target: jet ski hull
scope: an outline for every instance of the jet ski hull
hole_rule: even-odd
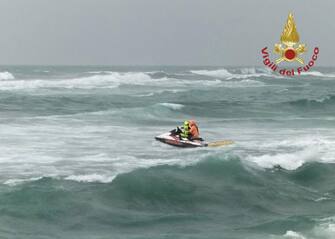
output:
[[[172,133],[166,133],[155,137],[155,139],[163,143],[174,146],[179,147],[186,148],[205,147],[208,145],[202,141],[198,140],[192,140],[194,141],[188,140],[184,140],[179,138],[179,136],[171,134]]]

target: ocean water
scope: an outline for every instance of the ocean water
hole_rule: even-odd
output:
[[[301,77],[284,78],[263,68],[251,67],[107,67],[101,66],[91,67],[1,66],[0,73],[0,238],[31,239],[61,238],[104,239],[204,238],[251,239],[326,239],[335,237],[335,68],[317,68]],[[198,123],[202,137],[209,141],[228,139],[236,141],[234,145],[223,148],[180,149],[156,142],[154,136],[168,131],[181,124],[185,119],[195,119]]]

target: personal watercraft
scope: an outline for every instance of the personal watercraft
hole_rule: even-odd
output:
[[[176,130],[173,130],[169,132],[156,136],[155,139],[163,143],[174,146],[179,147],[185,148],[206,147],[219,147],[233,144],[234,142],[230,140],[225,140],[213,142],[208,143],[201,138],[195,139],[191,139],[193,140],[182,138],[179,133],[181,131],[177,128]]]
[[[192,140],[181,138],[179,135],[168,132],[155,137],[155,139],[161,142],[171,145],[179,147],[189,148],[198,147],[205,147],[208,145],[201,139]]]

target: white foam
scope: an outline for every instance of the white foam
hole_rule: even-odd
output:
[[[295,239],[306,239],[303,235],[294,231],[288,230],[290,231],[288,231],[284,234],[284,238]]]
[[[315,129],[315,133],[311,132],[307,134],[304,132],[300,132],[296,130],[289,130],[281,129],[280,132],[273,131],[273,137],[267,138],[267,140],[263,140],[263,133],[268,134],[265,132],[258,132],[262,137],[258,138],[254,137],[251,139],[246,139],[239,143],[244,149],[248,149],[249,153],[240,156],[265,168],[270,168],[277,165],[289,170],[294,170],[299,167],[308,162],[335,163],[335,135],[330,131],[321,130]],[[285,135],[284,139],[281,135]]]
[[[306,72],[301,72],[301,75],[310,76],[323,77],[330,78],[334,78],[335,76],[335,74],[330,74],[332,73],[328,74],[322,73],[318,71],[310,71]]]
[[[179,88],[185,87],[189,88],[201,84],[207,86],[214,86],[220,84],[221,80],[205,80],[199,81],[162,77],[164,78],[155,79],[151,78],[148,74],[140,72],[129,72],[127,73],[111,72],[107,74],[101,74],[84,77],[64,79],[30,79],[22,80],[0,81],[0,90],[23,90],[46,89],[84,89],[115,88],[119,87],[121,85],[148,86],[153,86],[168,89],[173,87],[174,91],[176,87]]]
[[[117,175],[112,176],[96,174],[85,174],[81,175],[71,175],[63,178],[64,180],[68,180],[72,181],[83,182],[88,183],[93,182],[110,183],[116,176]],[[35,181],[37,181],[43,178],[45,176],[38,176],[40,177],[24,178],[9,179],[3,182],[4,185],[13,186],[17,186],[17,185]],[[47,176],[57,179],[63,179],[59,176]]]
[[[314,200],[316,202],[320,202],[324,201],[333,200],[331,198],[327,197],[321,197]]]
[[[154,86],[156,91],[161,92],[163,87],[165,91],[171,89],[171,88],[176,91],[186,91],[182,89],[185,88],[190,89],[200,87],[198,86],[214,87],[221,85],[232,88],[238,87],[261,86],[265,83],[247,79],[248,76],[240,75],[234,75],[230,73],[222,73],[226,70],[220,70],[219,76],[225,75],[229,77],[224,80],[235,79],[235,78],[243,80],[236,83],[223,81],[218,79],[208,80],[196,80],[180,79],[164,77],[158,79],[154,79],[146,73],[140,72],[93,72],[98,74],[85,77],[62,79],[19,79],[11,78],[9,75],[4,78],[13,80],[4,80],[0,81],[0,90],[5,90],[9,91],[14,90],[24,90],[53,89],[57,90],[62,89],[110,89],[117,88],[122,85],[147,86]],[[158,86],[161,89],[156,89]],[[177,88],[180,90],[175,90]]]
[[[0,72],[0,80],[11,80],[15,79],[14,75],[9,72],[5,71],[7,72]]]
[[[301,75],[305,75],[318,76],[322,76],[320,77],[324,76],[321,72],[315,71],[312,71],[308,72],[301,72]]]
[[[86,174],[82,175],[71,175],[64,178],[66,180],[68,180],[80,182],[96,182],[107,183],[112,182],[112,180],[116,177],[114,176],[103,175],[97,174]]]
[[[114,72],[111,71],[90,71],[86,73],[93,74],[109,74]]]
[[[301,151],[290,153],[289,153],[267,154],[258,156],[248,156],[246,160],[251,161],[264,168],[272,168],[275,166],[279,165],[283,168],[287,169],[288,170],[294,170],[300,167],[305,163],[311,161],[315,159],[318,153],[315,150],[311,149],[307,149]]]
[[[169,103],[160,103],[157,105],[160,105],[168,108],[174,110],[179,110],[183,108],[185,106],[181,104]]]
[[[222,83],[223,82],[218,79],[216,79],[214,80],[201,81],[202,84],[206,86],[214,86],[218,85]]]
[[[256,68],[242,68],[241,71],[241,73],[245,75],[248,74],[256,74]]]
[[[299,239],[331,239],[335,238],[335,224],[334,217],[329,217],[331,218],[320,219],[322,220],[316,220],[318,223],[314,228],[308,231],[301,233],[303,232],[296,232],[292,230],[288,230],[282,237],[274,237],[272,238]]]
[[[225,78],[233,76],[228,70],[224,69],[220,69],[218,70],[196,70],[190,71],[191,73],[201,75],[215,77],[221,78]]]
[[[152,92],[148,92],[150,93],[140,94],[132,95],[135,97],[150,97],[154,95],[154,93]]]
[[[317,225],[313,230],[313,234],[316,236],[312,239],[316,238],[331,239],[335,238],[335,217],[329,217],[327,218],[326,218],[319,220],[319,225]]]
[[[32,177],[34,178],[20,179],[10,179],[6,180],[3,184],[10,186],[15,186],[19,184],[23,184],[21,183],[36,181],[42,179],[42,177]]]
[[[95,75],[86,77],[67,79],[45,80],[41,79],[29,80],[0,81],[0,90],[19,90],[26,89],[49,88],[65,88],[69,89],[76,88],[82,89],[105,88],[113,88],[117,87],[122,84],[144,85],[153,80],[150,76],[144,73],[122,73],[114,72],[107,75]]]
[[[288,137],[290,138],[279,140],[274,139],[272,140],[266,141],[259,143],[260,142],[255,142],[255,146],[254,144],[253,147],[259,147],[260,149],[283,148],[292,148],[292,147],[301,149],[305,148],[316,147],[320,147],[323,145],[330,144],[333,142],[328,140],[324,139],[319,136],[315,135],[311,135],[307,134],[309,135],[298,136]],[[286,133],[289,135],[293,133],[288,131]]]
[[[245,79],[249,78],[268,77],[279,78],[283,78],[283,76],[278,75],[274,74],[271,72],[257,73],[255,68],[242,68],[241,70],[241,74],[234,74],[223,68],[224,69],[214,70],[194,70],[189,72],[196,74],[213,77],[217,77],[217,78],[230,80],[235,79]]]

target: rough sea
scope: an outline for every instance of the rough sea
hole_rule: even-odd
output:
[[[317,68],[299,77],[285,78],[262,67],[110,67],[98,66],[92,67],[0,66],[0,238],[13,239],[66,239],[70,238],[91,239],[204,239],[330,239],[335,237],[335,68]],[[235,145],[221,148],[180,149],[153,140],[155,136],[168,131],[183,123],[184,119],[195,119],[198,123],[201,136],[210,142],[224,139],[235,140]]]

